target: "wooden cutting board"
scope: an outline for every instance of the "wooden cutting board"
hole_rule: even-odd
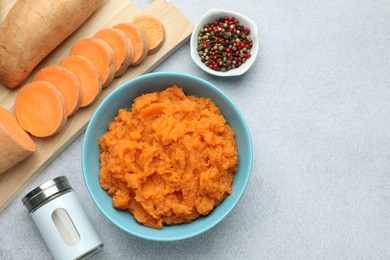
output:
[[[72,45],[81,39],[91,37],[100,29],[106,27],[110,27],[118,23],[125,22],[130,22],[133,18],[141,13],[151,14],[159,18],[164,25],[166,32],[166,40],[161,50],[155,54],[150,56],[140,65],[136,67],[131,67],[122,77],[114,79],[110,86],[104,89],[97,99],[91,106],[78,110],[75,115],[69,118],[66,127],[59,133],[54,136],[47,138],[33,138],[38,150],[27,159],[16,165],[6,172],[0,174],[0,210],[1,212],[20,191],[46,166],[68,145],[82,132],[84,131],[92,115],[97,107],[108,94],[125,82],[133,78],[150,71],[188,40],[193,30],[193,24],[173,5],[162,0],[155,0],[142,12],[130,3],[129,0],[106,0],[98,10],[70,37],[65,41],[53,52],[33,71],[32,76],[40,69],[46,66],[57,64],[63,57],[67,56]],[[0,84],[0,106],[7,108],[13,112],[15,99],[16,95],[20,88],[12,90],[5,87]],[[16,0],[2,0],[0,3],[0,8],[1,22]],[[27,81],[31,81],[31,77]]]

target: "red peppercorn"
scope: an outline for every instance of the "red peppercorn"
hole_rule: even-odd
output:
[[[241,66],[244,62],[245,59],[247,59],[251,56],[250,49],[252,48],[253,44],[250,39],[245,36],[250,34],[250,29],[242,25],[239,20],[233,17],[223,16],[211,21],[203,27],[198,36],[199,38],[198,43],[201,49],[198,48],[199,54],[207,67],[211,69],[224,72]],[[203,57],[204,53],[208,53],[206,57]],[[204,36],[208,40],[202,39]]]

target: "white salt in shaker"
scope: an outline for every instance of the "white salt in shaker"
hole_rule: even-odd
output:
[[[104,247],[98,235],[81,206],[68,180],[65,176],[60,176],[39,186],[26,195],[22,201],[29,211],[30,214],[43,237],[54,258],[59,260],[78,259],[85,259],[101,250]]]

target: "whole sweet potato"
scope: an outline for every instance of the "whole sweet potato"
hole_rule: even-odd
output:
[[[54,1],[40,0],[17,0],[5,18],[0,28],[0,81],[6,86],[13,89],[23,83],[37,65],[52,51],[81,25],[85,22],[90,15],[101,5],[102,0],[58,0]]]

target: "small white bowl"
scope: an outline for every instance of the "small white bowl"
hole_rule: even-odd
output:
[[[190,42],[191,49],[190,51],[191,57],[197,66],[206,72],[213,75],[225,77],[232,76],[238,76],[244,74],[253,64],[256,59],[258,52],[259,46],[258,29],[255,23],[248,17],[237,12],[219,9],[211,9],[204,15],[196,25],[192,34]],[[244,26],[250,28],[250,35],[252,39],[253,45],[251,49],[251,57],[243,64],[237,68],[224,72],[218,71],[211,69],[204,64],[201,60],[198,54],[197,46],[197,42],[198,34],[205,24],[216,19],[224,16],[233,17],[237,18]]]

